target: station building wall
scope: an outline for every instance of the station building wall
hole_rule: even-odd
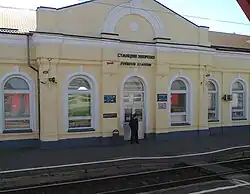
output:
[[[110,144],[114,129],[118,129],[123,143],[126,130],[124,124],[124,84],[130,78],[136,78],[143,84],[144,98],[143,128],[145,135],[145,139],[167,140],[180,137],[189,138],[214,134],[220,134],[231,129],[244,130],[249,126],[249,69],[248,64],[249,54],[245,52],[221,51],[211,46],[208,27],[199,27],[153,0],[141,1],[136,0],[127,5],[125,1],[112,1],[112,5],[117,4],[116,8],[104,5],[105,1],[98,3],[92,2],[59,9],[39,7],[37,11],[37,29],[31,34],[28,48],[27,41],[27,35],[1,34],[0,55],[0,79],[1,89],[0,147],[40,146],[45,147],[88,145],[101,145]],[[90,105],[88,110],[92,115],[81,114],[77,116],[69,115],[69,98],[74,100],[76,109],[78,100],[73,99],[75,94]],[[20,106],[20,100],[13,103],[13,94],[21,94],[23,103],[22,110],[10,111],[13,107]],[[74,89],[76,81],[86,80],[84,87],[90,87],[81,91]],[[12,82],[12,89],[4,89],[7,79],[18,78]],[[222,100],[223,95],[232,95],[232,100]],[[116,102],[105,103],[105,99],[113,100],[115,96]],[[149,7],[154,8],[155,12],[145,11]],[[94,17],[93,13],[99,13],[101,17]],[[128,9],[128,7],[138,6],[138,9]],[[94,18],[95,22],[89,22],[88,18]],[[22,79],[26,82],[28,87],[22,84]],[[29,47],[30,55],[26,55]],[[14,125],[20,121],[19,127]],[[137,58],[143,54],[144,58]],[[78,123],[80,127],[73,126]]]

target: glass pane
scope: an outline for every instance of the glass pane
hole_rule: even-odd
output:
[[[137,114],[138,118],[138,121],[142,121],[143,119],[143,110],[139,108],[138,108],[133,111]]]
[[[186,94],[174,93],[172,93],[171,96],[171,110],[172,114],[174,112],[186,112]]]
[[[216,120],[216,113],[214,112],[209,112],[208,115],[208,120]]]
[[[69,104],[68,111],[68,116],[71,117],[91,116],[91,95],[89,94],[72,94],[68,95],[68,106]]]
[[[133,100],[133,102],[143,102],[143,99],[140,97],[135,97]]]
[[[129,93],[128,92],[124,92],[123,96],[125,97],[129,97]]]
[[[142,103],[133,103],[132,107],[134,108],[132,109],[143,109],[144,107]]]
[[[232,114],[232,118],[235,119],[240,118],[244,118],[244,111],[240,111],[234,112],[233,110]]]
[[[30,129],[30,120],[5,120],[5,129]]]
[[[216,94],[214,93],[208,93],[208,110],[216,110],[217,103],[216,102]]]
[[[235,91],[242,91],[243,90],[243,86],[242,83],[241,83],[238,81],[234,83],[232,87],[232,90]]]
[[[143,93],[141,91],[140,93],[136,92],[132,94],[134,95],[132,96],[137,97],[143,97]]]
[[[69,120],[69,128],[82,128],[91,127],[91,119],[83,119],[79,120]]]
[[[177,80],[173,82],[171,86],[171,90],[186,90],[186,86],[184,82],[180,80]]]
[[[5,83],[4,88],[6,90],[29,90],[29,87],[26,81],[21,78],[17,77],[14,77],[10,79]]]
[[[29,94],[4,94],[4,104],[5,118],[29,118],[30,116],[30,107]]]
[[[144,90],[143,85],[139,78],[134,77],[129,79],[125,82],[124,87],[124,91],[142,91]]]
[[[80,78],[76,78],[71,81],[68,87],[68,89],[72,90],[85,91],[90,90],[91,88],[88,82],[88,81],[83,78],[79,77]]]
[[[233,93],[233,97],[232,108],[235,109],[243,109],[244,107],[244,94],[242,93]]]
[[[208,89],[208,91],[216,91],[216,88],[214,84],[210,81],[209,81],[207,85]]]
[[[186,115],[171,115],[171,122],[173,123],[177,123],[186,122]]]
[[[123,99],[124,101],[124,103],[129,103],[130,101],[131,100],[127,97]]]

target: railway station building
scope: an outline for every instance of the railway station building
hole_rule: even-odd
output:
[[[209,31],[208,27],[198,26],[154,0],[95,0],[61,8],[39,7],[35,10],[24,10],[0,7],[0,67],[0,147],[33,147],[40,146],[46,148],[91,145],[105,145],[113,142],[114,129],[119,130],[119,142],[126,142],[130,137],[130,130],[127,124],[132,114],[136,112],[139,116],[139,138],[148,141],[157,141],[181,138],[188,140],[195,137],[225,133],[233,130],[238,131],[249,130],[249,111],[250,51],[248,42],[250,37],[241,35],[216,32]]]

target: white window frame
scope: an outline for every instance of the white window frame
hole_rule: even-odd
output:
[[[92,116],[93,118],[93,111],[94,113],[93,104],[93,99],[92,101],[93,94],[92,89],[93,91],[92,86],[93,84],[91,82],[87,77],[83,76],[76,76],[72,78],[69,82],[68,87],[70,83],[70,82],[74,80],[75,79],[79,78],[84,79],[89,85],[90,87],[90,91],[89,89],[86,91],[82,90],[84,91],[79,91],[72,89],[68,89],[68,97],[71,94],[90,94],[91,104],[91,116],[82,116],[72,117],[68,117],[68,124],[70,120],[74,118],[74,120],[91,119],[91,126],[89,127],[81,127],[73,128],[69,128],[69,124],[68,127],[69,132],[71,130],[91,129],[93,129],[93,126],[94,122]]]
[[[186,78],[178,77],[176,77],[170,82],[169,89],[170,96],[169,101],[169,121],[170,125],[178,125],[187,124],[191,125],[191,121],[190,108],[191,104],[190,91],[189,82],[186,81]],[[172,104],[171,103],[171,99],[172,93],[181,94],[185,94],[186,98],[186,112],[182,112],[174,113],[171,112],[171,108]],[[171,88],[173,83],[178,80],[182,81],[185,85],[186,86],[186,90],[172,90]],[[186,120],[185,121],[175,122],[172,121],[172,116],[185,116]]]
[[[96,131],[98,128],[99,119],[101,114],[99,112],[99,95],[98,84],[95,78],[91,74],[84,72],[78,72],[70,74],[67,77],[66,82],[63,86],[62,93],[63,91],[63,114],[64,122],[63,120],[64,126],[64,130],[67,132],[77,132],[79,129],[79,132],[81,132]],[[69,128],[68,106],[68,99],[69,91],[68,87],[71,81],[76,78],[78,78],[81,77],[86,80],[89,84],[91,88],[91,125],[93,126],[86,128]]]
[[[149,104],[151,97],[150,99],[149,90],[150,86],[144,77],[139,74],[135,72],[131,72],[133,73],[130,73],[124,77],[120,84],[120,96],[123,97],[124,95],[124,85],[126,81],[133,77],[138,77],[141,81],[143,85],[144,89],[144,100],[145,124],[145,133],[149,133],[153,132],[153,130],[151,126],[150,117],[150,109],[151,111]],[[124,108],[124,103],[123,98],[120,98],[120,128],[123,129],[124,127],[124,113],[125,115]]]
[[[215,91],[209,91],[208,89],[208,94],[211,93],[211,94],[215,94],[215,110],[209,110],[208,108],[208,114],[211,113],[215,113],[215,118],[213,119],[208,119],[208,122],[219,122],[220,118],[219,117],[219,107],[220,109],[219,102],[219,88],[217,82],[211,79],[210,80],[209,78],[208,83],[210,82],[214,85],[215,89]]]
[[[246,83],[244,80],[240,79],[237,79],[233,81],[231,85],[231,94],[238,93],[236,94],[242,93],[243,95],[243,108],[241,109],[235,109],[233,110],[232,102],[230,105],[231,107],[230,106],[231,112],[230,110],[231,120],[233,121],[246,120],[248,117],[247,112],[248,102],[247,98],[248,100],[248,92],[247,88]],[[242,91],[233,91],[233,84],[235,83],[238,82],[242,85],[243,89]],[[233,118],[233,112],[243,112],[243,117]]]
[[[9,72],[11,73],[6,73],[0,80],[1,87],[0,96],[0,101],[1,101],[0,105],[0,109],[2,113],[2,115],[0,118],[0,133],[7,132],[11,132],[10,133],[13,131],[20,132],[29,130],[33,131],[37,131],[36,122],[36,113],[35,106],[36,108],[35,90],[35,86],[34,82],[26,73],[20,72]],[[30,128],[26,128],[6,129],[5,126],[5,122],[4,103],[4,95],[7,94],[26,94],[28,93],[29,95],[30,115]],[[6,82],[13,78],[18,78],[22,79],[26,82],[29,87],[29,90],[4,90],[4,86]],[[16,118],[14,119],[7,119],[10,120],[19,120],[17,119],[23,120],[23,118]]]

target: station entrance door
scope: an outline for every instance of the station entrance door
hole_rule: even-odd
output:
[[[123,125],[124,131],[124,139],[129,141],[131,132],[129,125],[129,122],[131,118],[134,113],[137,113],[139,122],[138,131],[138,138],[140,139],[144,139],[146,126],[145,125],[145,116],[144,99],[145,101],[144,87],[143,83],[140,78],[136,77],[131,77],[126,81],[124,85],[123,96],[124,121]]]

